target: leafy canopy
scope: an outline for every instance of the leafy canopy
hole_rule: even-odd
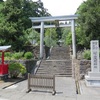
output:
[[[87,0],[87,1],[82,3],[79,7],[76,13],[79,14],[78,24],[79,26],[80,31],[79,32],[80,37],[82,37],[80,43],[81,41],[81,44],[88,48],[89,48],[90,44],[90,41],[93,40],[100,40],[100,0]]]
[[[0,45],[12,45],[12,49],[17,51],[25,49],[24,48],[24,44],[26,43],[26,39],[25,36],[26,32],[25,31],[32,26],[31,21],[29,18],[29,17],[46,16],[50,15],[44,7],[42,2],[40,1],[35,2],[27,0],[8,0],[2,3],[0,3],[3,6],[0,6],[0,34]]]

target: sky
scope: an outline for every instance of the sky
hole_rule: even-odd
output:
[[[87,1],[85,0],[41,0],[43,3],[45,8],[49,10],[47,11],[53,16],[58,16],[67,15],[71,15],[75,14],[76,11],[80,4],[84,1]],[[35,1],[39,1],[37,0],[32,0]]]

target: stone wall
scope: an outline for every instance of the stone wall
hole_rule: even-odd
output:
[[[91,70],[91,60],[80,60],[80,79],[84,79],[84,77],[88,72],[89,71]]]
[[[11,62],[16,62],[20,63],[26,67],[27,73],[31,73],[33,70],[34,72],[34,70],[36,66],[37,60],[30,59],[32,60],[7,60],[6,59],[5,64],[9,64]]]
[[[85,78],[83,77],[87,74],[88,74],[89,71],[91,71],[91,60],[79,60],[73,59],[72,62],[73,76],[74,78],[83,79]]]
[[[39,46],[35,46],[35,47],[31,45],[27,46],[25,46],[25,52],[30,52],[28,51],[33,52],[35,59],[39,58],[40,51],[39,53],[40,49],[40,47]]]

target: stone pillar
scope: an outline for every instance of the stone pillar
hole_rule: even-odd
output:
[[[44,58],[43,57],[43,51],[44,47],[43,49],[44,39],[43,41],[44,37],[44,22],[41,22],[41,26],[40,39],[40,59]]]
[[[76,58],[76,40],[75,27],[75,22],[74,18],[71,22],[72,26],[71,25],[72,37],[72,46],[73,54],[73,58]]]
[[[100,72],[99,59],[99,41],[98,40],[95,40],[91,41],[91,72],[88,72],[88,75],[85,76],[86,84],[88,86],[99,86],[100,88]]]
[[[91,72],[95,72],[96,73],[100,72],[99,59],[99,41],[98,40],[94,40],[92,41],[91,42]]]

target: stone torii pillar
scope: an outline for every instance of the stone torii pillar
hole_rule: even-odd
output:
[[[44,22],[41,22],[41,26],[40,35],[40,59],[44,58],[43,57],[43,51],[44,47],[43,46],[44,42],[43,38],[44,40]]]
[[[72,46],[73,54],[73,58],[76,58],[76,40],[75,27],[75,21],[74,18],[71,22],[72,27],[71,25],[72,37]]]

